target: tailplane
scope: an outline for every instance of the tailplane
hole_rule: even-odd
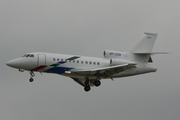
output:
[[[153,61],[151,57],[151,55],[160,54],[169,54],[165,52],[152,52],[152,50],[153,48],[158,34],[156,33],[149,33],[145,32],[146,36],[131,50],[129,51],[131,52],[122,52],[118,51],[106,50],[104,52],[104,57],[107,58],[116,58],[128,60],[138,62],[152,63]]]
[[[156,38],[158,34],[156,33],[149,33],[145,32],[146,36],[129,52],[134,54],[134,59],[137,61],[142,62],[146,62],[151,63],[153,62],[151,57],[152,53],[153,55],[152,50],[154,46],[154,44],[156,40]]]
[[[139,62],[147,62],[151,63],[153,62],[151,56],[151,55],[158,54],[168,54],[165,52],[152,52],[153,47],[156,40],[158,34],[156,33],[149,33],[145,32],[146,36],[129,52],[135,55],[134,56],[133,59]]]

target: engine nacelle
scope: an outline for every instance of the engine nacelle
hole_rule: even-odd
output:
[[[128,61],[130,60],[126,58],[128,58],[128,53],[126,52],[115,51],[109,50],[105,50],[104,53],[104,58],[110,59],[110,65],[118,65],[125,64],[134,63],[132,61]]]
[[[125,52],[115,51],[109,50],[105,50],[104,53],[104,58],[120,58],[127,57],[127,53]]]

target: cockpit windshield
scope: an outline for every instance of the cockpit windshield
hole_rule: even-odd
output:
[[[31,53],[30,57],[34,57],[33,53],[32,55]]]
[[[34,54],[26,54],[21,57],[34,57]]]

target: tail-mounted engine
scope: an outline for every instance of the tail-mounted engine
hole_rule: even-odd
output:
[[[126,52],[116,51],[109,50],[105,50],[103,54],[104,54],[104,58],[120,58],[127,57],[127,53]]]
[[[127,52],[114,51],[110,50],[105,50],[104,53],[104,58],[110,59],[110,65],[118,65],[132,63],[132,62],[127,59],[128,55]]]

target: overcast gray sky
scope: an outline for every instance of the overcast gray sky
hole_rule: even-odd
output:
[[[86,0],[0,0],[0,56],[0,119],[5,120],[55,120],[59,119],[66,120],[90,120],[94,119],[99,120],[175,120],[180,120],[180,92],[179,65],[180,57],[179,53],[180,37],[180,0]],[[29,81],[29,72],[20,73],[18,70],[7,67],[5,63],[10,60],[18,57],[28,52],[33,52],[37,51],[71,54],[76,54],[99,57],[103,57],[103,50],[109,49],[112,50],[128,51],[144,37],[143,32],[152,32],[159,33],[153,51],[167,51],[172,54],[166,55],[159,55],[153,56],[154,64],[158,68],[158,72],[143,75],[125,78],[118,78],[113,81],[109,80],[102,80],[102,84],[99,88],[94,87],[89,93],[85,92],[81,86],[69,78],[53,74],[44,74],[36,73],[35,80],[32,84]]]

